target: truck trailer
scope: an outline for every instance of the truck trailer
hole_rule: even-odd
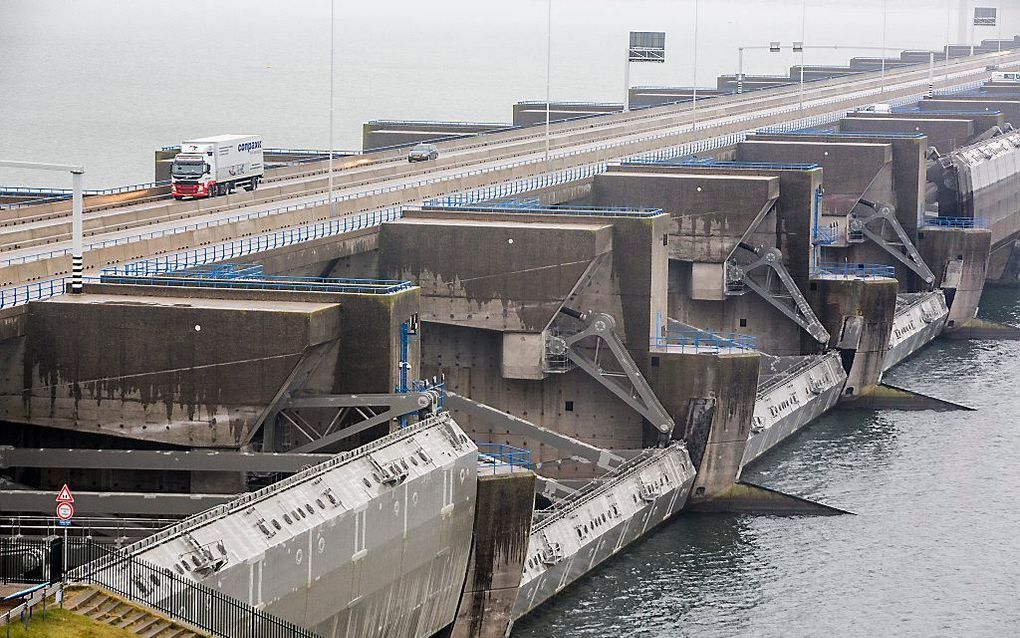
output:
[[[211,197],[230,193],[240,186],[249,191],[255,191],[264,173],[262,140],[260,136],[229,134],[181,142],[181,152],[174,158],[171,169],[171,191],[174,199]]]

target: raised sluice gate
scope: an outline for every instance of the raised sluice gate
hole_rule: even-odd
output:
[[[125,549],[125,553],[164,568],[178,576],[191,579],[327,637],[386,638],[396,636],[431,636],[454,621],[471,547],[477,483],[478,450],[448,413],[441,413],[259,490],[183,521]],[[134,593],[156,607],[171,603],[172,589],[169,581],[137,580]],[[113,580],[127,563],[118,560],[105,568]],[[103,583],[101,572],[92,578]]]
[[[778,357],[762,354],[759,381],[751,427],[741,464],[745,465],[753,461],[833,407],[839,398],[847,377],[837,351],[816,355]]]
[[[570,584],[680,510],[684,505],[695,478],[695,471],[685,445],[675,441],[667,448],[642,450],[638,455],[546,509],[537,511],[530,535],[521,583],[512,615],[515,620],[527,614]]]
[[[940,335],[945,326],[949,313],[944,294],[941,290],[927,292],[897,294],[895,314],[887,352],[883,361],[883,370],[888,370],[919,350]]]

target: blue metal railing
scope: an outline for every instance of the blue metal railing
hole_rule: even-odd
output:
[[[491,471],[494,475],[502,468],[507,468],[512,472],[515,468],[526,469],[531,469],[531,454],[530,450],[519,448],[504,444],[488,442],[478,442],[477,446],[479,451],[479,473]]]
[[[896,113],[907,113],[930,114],[934,117],[949,116],[955,115],[958,116],[985,116],[1001,114],[1001,111],[997,110],[984,111],[970,110],[923,110],[919,107],[903,107],[896,109]]]
[[[810,277],[815,278],[823,278],[827,276],[855,277],[860,278],[877,278],[882,277],[895,278],[895,267],[890,265],[857,263],[823,263],[811,269]]]
[[[813,244],[816,246],[827,246],[836,243],[839,235],[839,229],[835,227],[829,228],[824,228],[820,226],[815,226],[813,230]]]
[[[210,264],[191,267],[170,273],[172,276],[201,278],[226,279],[259,278],[264,276],[264,270],[262,264],[248,263],[226,263],[222,264]]]
[[[831,132],[833,133],[817,131],[795,130],[786,132],[785,135],[794,136],[818,136],[822,135],[836,139],[854,139],[874,137],[902,138],[907,139],[913,139],[925,137],[924,133],[911,132]],[[764,129],[757,132],[769,132]]]
[[[772,162],[740,161],[717,160],[712,158],[681,158],[661,160],[651,160],[635,158],[623,163],[623,164],[695,167],[727,168],[753,170],[811,170],[820,168],[820,165],[812,163],[794,163]]]
[[[408,281],[279,276],[265,275],[258,278],[222,278],[179,276],[168,274],[153,275],[135,274],[127,274],[124,269],[113,268],[102,271],[100,283],[143,285],[163,287],[186,287],[255,290],[275,290],[355,294],[388,295],[413,288],[414,284]]]
[[[987,221],[979,218],[965,217],[925,217],[923,225],[929,227],[966,228],[988,228]]]
[[[508,213],[520,213],[566,215],[576,215],[610,217],[651,217],[664,214],[663,210],[658,208],[642,208],[575,206],[571,205],[559,206],[544,206],[538,203],[522,202],[511,200],[510,202],[496,201],[492,202],[462,203],[455,196],[426,201],[424,207],[431,209],[480,210]]]
[[[736,333],[718,334],[702,330],[666,330],[663,334],[653,338],[650,345],[658,347],[679,347],[685,351],[689,349],[695,352],[704,351],[737,350],[757,350],[757,338],[751,335]]]

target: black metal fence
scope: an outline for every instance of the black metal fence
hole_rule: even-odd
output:
[[[47,539],[27,539],[15,537],[0,537],[0,583],[42,584],[60,580],[62,573],[62,539],[55,538]]]
[[[26,539],[0,537],[0,583],[44,583],[60,581],[98,586],[125,599],[156,610],[171,618],[224,638],[321,638],[318,634],[256,608],[244,602],[164,568],[124,553],[113,546],[90,538],[68,538],[65,546],[64,538]]]

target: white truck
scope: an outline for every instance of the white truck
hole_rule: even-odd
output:
[[[260,136],[229,134],[181,142],[181,152],[174,158],[171,169],[171,192],[174,199],[211,197],[229,193],[241,186],[250,191],[255,191],[264,173],[262,140]]]

